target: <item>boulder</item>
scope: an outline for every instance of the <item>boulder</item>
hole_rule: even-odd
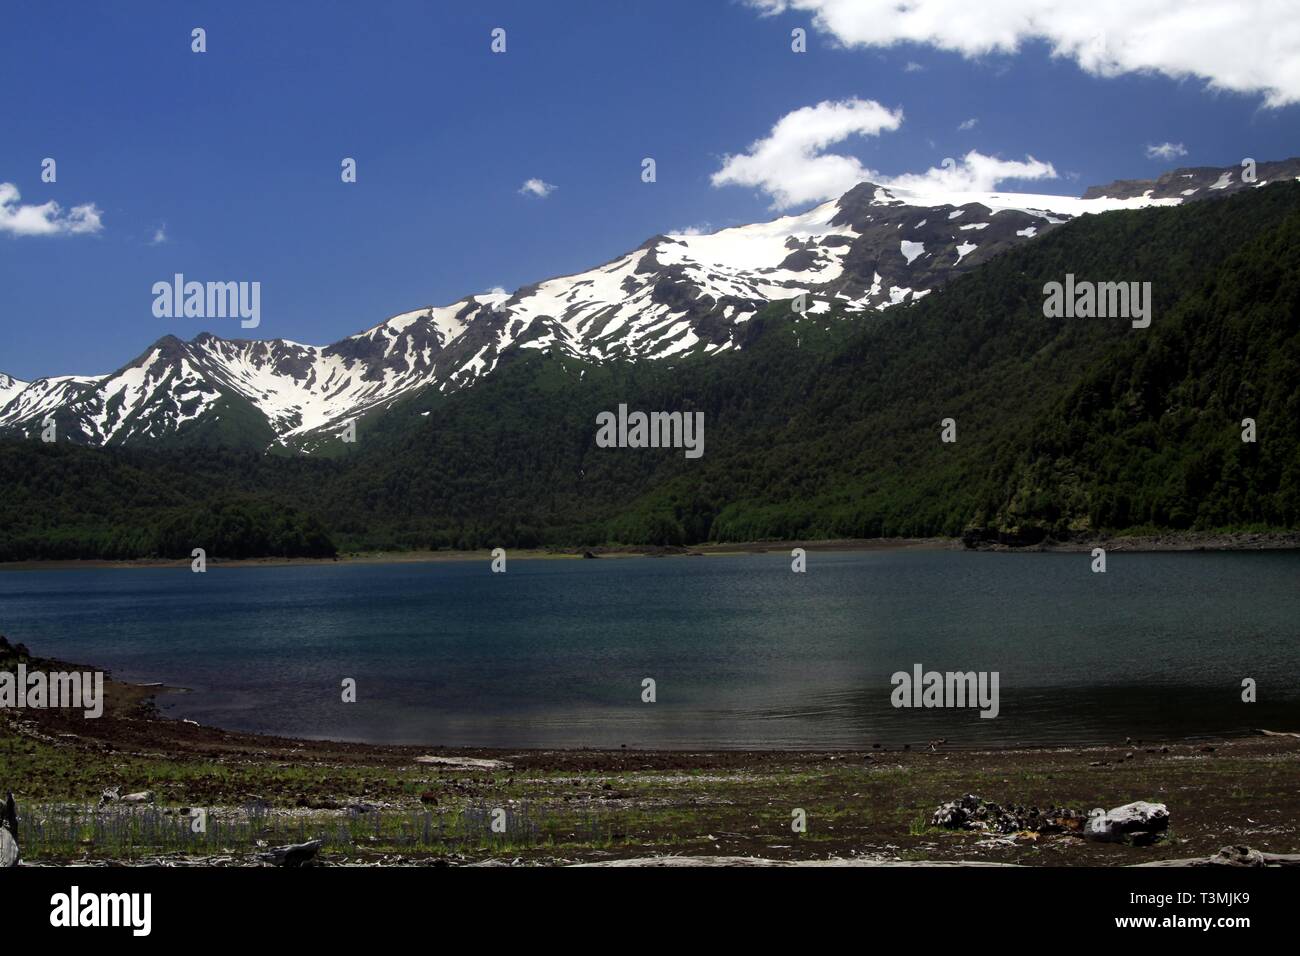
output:
[[[1169,813],[1166,805],[1137,801],[1107,811],[1100,808],[1092,810],[1084,829],[1085,838],[1108,842],[1126,841],[1139,845],[1145,845],[1158,839],[1167,831],[1169,823]]]
[[[1084,815],[1077,810],[1055,807],[1045,809],[1016,805],[1005,807],[984,800],[976,795],[968,794],[957,800],[940,806],[931,817],[931,825],[948,829],[975,830],[1006,834],[1078,832],[1084,825]]]
[[[978,820],[982,818],[982,812],[986,804],[976,795],[968,794],[957,800],[942,805],[932,814],[931,825],[948,829],[968,829]]]

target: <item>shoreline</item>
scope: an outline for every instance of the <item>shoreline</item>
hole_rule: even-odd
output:
[[[558,548],[507,549],[508,558],[516,560],[569,560],[653,557],[706,557],[768,554],[802,548],[811,553],[842,553],[895,551],[958,551],[976,553],[1086,553],[1097,547],[1119,553],[1210,553],[1300,550],[1300,532],[1243,532],[1219,534],[1165,534],[1099,537],[1065,541],[1049,539],[1030,545],[1016,545],[984,540],[969,546],[960,538],[886,538],[729,542],[682,546],[596,546],[589,548]],[[491,561],[491,549],[426,551],[346,552],[332,558],[303,558],[269,557],[234,559],[208,558],[208,568],[288,567],[330,565],[389,565],[481,561]],[[146,558],[122,560],[31,560],[0,562],[0,571],[56,570],[190,568],[191,559]]]
[[[937,741],[930,749],[672,750],[427,747],[302,739],[230,731],[160,714],[155,698],[177,689],[106,678],[103,717],[87,720],[76,710],[0,710],[0,782],[18,798],[20,818],[41,821],[20,831],[26,862],[37,865],[104,864],[259,866],[266,846],[321,840],[319,865],[653,865],[685,857],[723,865],[826,864],[1008,863],[1053,866],[1177,865],[1240,844],[1271,855],[1300,852],[1300,735],[1283,733],[1210,740],[1120,741],[1096,745],[962,749]],[[1017,812],[1030,807],[1067,807],[1082,814],[1144,800],[1168,804],[1171,835],[1148,846],[1085,840],[1080,833],[945,829],[932,824],[936,808],[971,793]],[[13,645],[0,664],[82,671],[88,667],[23,655]],[[805,808],[811,826],[797,838],[790,831],[790,806]],[[494,808],[504,808],[510,823],[503,834],[487,825]],[[198,811],[212,829],[195,838],[189,824]],[[84,836],[69,842],[59,825],[74,821]],[[123,838],[144,826],[150,839]]]
[[[386,742],[334,736],[301,736],[273,731],[235,729],[198,721],[179,712],[166,714],[159,705],[162,698],[182,698],[195,692],[192,688],[139,677],[129,679],[113,677],[111,671],[91,665],[35,656],[24,659],[29,673],[34,669],[104,673],[105,694],[132,706],[148,700],[148,711],[161,727],[176,730],[180,724],[193,729],[182,734],[184,739],[211,734],[226,739],[237,737],[290,748],[343,747],[379,753],[417,751],[471,755],[542,754],[580,754],[590,756],[658,755],[669,759],[675,755],[703,755],[716,758],[792,755],[813,755],[830,758],[867,753],[927,753],[924,733],[913,740],[864,739],[860,745],[802,746],[732,746],[713,744],[695,746],[531,745],[409,742]],[[943,738],[941,751],[948,754],[991,755],[1025,753],[1069,753],[1110,747],[1113,743],[1094,739],[1046,740],[1021,740],[1011,743],[966,742]],[[1300,741],[1300,724],[1293,729],[1273,730],[1257,727],[1247,730],[1211,731],[1158,738],[1161,744],[1192,747],[1252,740],[1267,737],[1293,737]],[[0,634],[0,670],[11,669],[18,658],[4,656],[23,645]],[[1142,746],[1144,742],[1128,740],[1124,746]],[[0,707],[1,718],[7,711]]]

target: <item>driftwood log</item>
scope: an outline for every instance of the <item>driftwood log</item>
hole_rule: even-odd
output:
[[[843,858],[823,860],[783,860],[728,856],[708,857],[662,856],[572,864],[579,867],[880,867],[1017,867],[1021,865],[983,861],[902,861],[859,858]],[[1300,854],[1279,854],[1262,852],[1241,846],[1226,847],[1211,857],[1157,861],[1129,865],[1137,867],[1178,867],[1219,866],[1242,867],[1300,866]]]
[[[1245,846],[1231,846],[1222,848],[1217,854],[1209,857],[1175,860],[1154,861],[1137,865],[1145,867],[1176,866],[1213,866],[1246,867],[1300,866],[1300,854],[1282,854],[1262,852]]]
[[[316,839],[304,843],[284,846],[273,848],[265,852],[258,854],[259,858],[276,866],[293,868],[308,865],[315,857],[322,845],[322,840]]]
[[[9,793],[3,808],[0,808],[0,868],[4,868],[17,866],[20,856],[17,838],[18,833],[16,808],[12,793]]]

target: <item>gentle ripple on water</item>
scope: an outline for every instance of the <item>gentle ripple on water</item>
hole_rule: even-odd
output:
[[[0,632],[42,654],[111,668],[117,676],[189,687],[194,693],[162,698],[168,712],[233,729],[378,742],[517,747],[859,748],[946,739],[959,746],[1094,742],[1245,733],[1259,727],[1300,730],[1300,553],[1110,554],[1106,574],[1092,574],[1088,555],[884,551],[810,554],[807,574],[792,574],[786,553],[686,558],[625,558],[588,561],[511,559],[507,574],[494,574],[480,561],[219,568],[200,576],[178,568],[0,572]],[[890,675],[919,663],[927,669],[1000,672],[1000,716],[981,720],[975,710],[892,708]],[[349,676],[358,682],[358,703],[341,703],[340,681]],[[1242,678],[1258,681],[1259,703],[1241,703]],[[657,681],[657,702],[641,703],[641,681]]]

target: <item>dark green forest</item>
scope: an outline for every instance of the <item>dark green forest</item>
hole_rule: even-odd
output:
[[[778,302],[746,324],[741,350],[675,362],[591,363],[530,351],[513,354],[481,384],[448,397],[426,392],[360,422],[358,443],[335,457],[287,458],[223,445],[221,433],[164,449],[101,449],[0,440],[0,559],[182,557],[201,546],[213,557],[324,556],[343,550],[664,544],[804,538],[970,535],[1028,541],[1140,530],[1294,530],[1300,518],[1300,183],[1279,183],[1217,201],[1083,217],[997,258],[916,303],[867,316],[797,316]],[[1134,330],[1126,319],[1044,318],[1042,285],[1069,272],[1084,281],[1151,281],[1155,312],[1150,329]],[[596,415],[621,403],[632,409],[703,411],[706,453],[696,461],[673,449],[596,448]],[[957,421],[957,442],[939,441],[944,418]],[[1257,442],[1240,440],[1244,418],[1256,420]]]

